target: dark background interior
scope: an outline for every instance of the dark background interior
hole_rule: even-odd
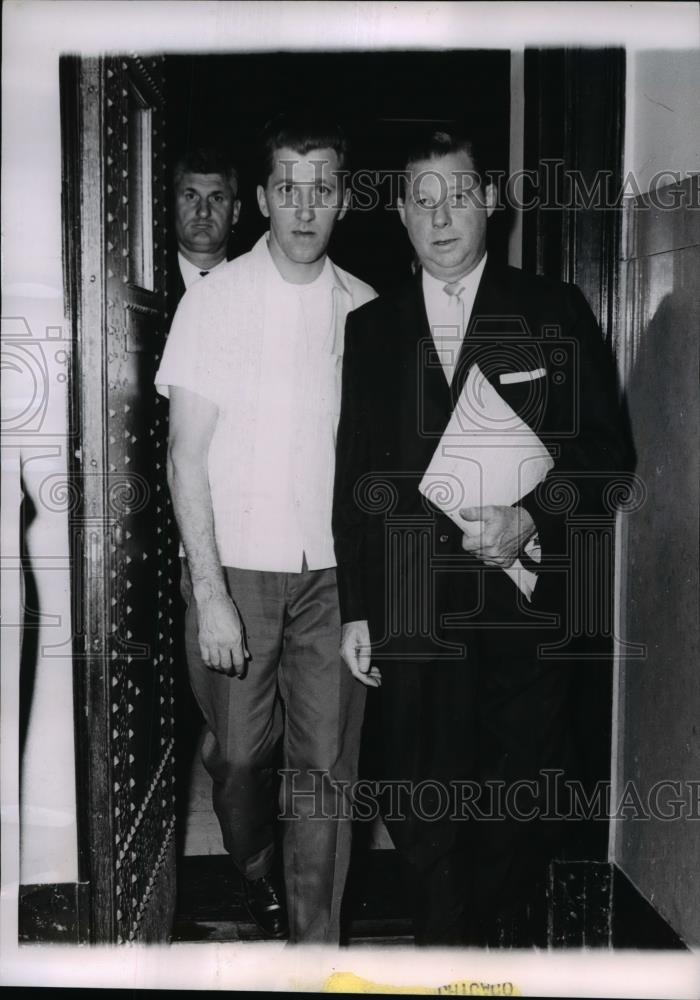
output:
[[[499,51],[332,53],[286,53],[168,56],[166,65],[169,118],[169,147],[173,153],[197,145],[220,145],[230,151],[241,170],[242,212],[232,248],[235,253],[247,251],[266,227],[255,200],[255,136],[264,122],[279,111],[309,109],[332,113],[345,127],[351,140],[351,170],[383,171],[396,170],[398,153],[408,133],[417,125],[463,125],[477,132],[485,147],[488,167],[507,171],[509,157],[510,53]],[[412,252],[391,200],[390,182],[386,179],[379,183],[380,205],[368,211],[355,207],[336,229],[330,251],[333,261],[372,284],[380,292],[410,273]],[[505,260],[509,219],[501,211],[490,228],[490,253]]]
[[[230,152],[240,171],[242,211],[230,248],[233,256],[248,250],[268,226],[256,203],[256,135],[264,123],[278,111],[306,109],[332,113],[348,132],[351,149],[350,169],[383,173],[400,167],[400,150],[415,127],[464,127],[479,138],[486,170],[508,172],[510,138],[510,53],[506,50],[398,52],[280,53],[166,56],[168,145],[172,158],[181,151],[201,145],[218,145]],[[333,260],[382,292],[410,274],[413,253],[390,196],[390,186],[385,178],[378,183],[379,203],[369,211],[356,205],[336,228],[329,251]],[[587,782],[609,777],[610,665],[606,660],[596,672],[584,671],[577,689],[574,726],[584,759],[582,765]],[[507,262],[509,211],[500,208],[489,222],[488,249],[492,258]],[[187,770],[197,734],[191,733],[191,751],[184,751],[186,722],[198,713],[184,681],[180,694],[180,767]],[[368,699],[361,771],[369,776],[373,769],[373,698]],[[605,857],[607,837],[606,824],[596,823],[588,855]],[[551,91],[556,94],[559,84],[551,80]]]
[[[227,150],[240,170],[242,211],[228,251],[233,255],[246,252],[267,228],[256,201],[256,135],[264,123],[277,112],[308,109],[331,115],[345,127],[351,144],[350,171],[395,171],[400,165],[400,149],[413,128],[462,126],[478,136],[486,169],[507,171],[509,158],[510,92],[510,52],[469,50],[436,52],[287,53],[166,56],[168,142],[171,158],[189,148],[215,145]],[[393,204],[391,181],[386,177],[378,182],[379,203],[369,211],[356,205],[336,228],[330,248],[332,260],[382,291],[411,274],[412,250]],[[182,673],[178,684],[179,808],[186,808],[189,767],[195,751],[199,713]],[[489,253],[505,262],[509,221],[503,210],[492,219],[489,228]],[[366,775],[373,772],[374,749],[373,700],[369,698],[361,769]],[[178,826],[182,837],[185,816],[180,816]],[[171,230],[171,255],[175,247]]]

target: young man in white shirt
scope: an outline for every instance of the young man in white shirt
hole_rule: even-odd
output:
[[[268,937],[287,936],[284,902],[273,873],[274,829],[278,794],[274,766],[277,743],[283,735],[282,806],[285,819],[284,864],[290,941],[338,944],[341,900],[351,851],[349,786],[355,781],[365,690],[342,665],[339,653],[340,632],[331,513],[345,320],[347,313],[375,296],[372,288],[332,264],[326,253],[333,227],[347,212],[349,193],[342,180],[347,146],[338,126],[279,117],[266,127],[261,142],[263,166],[257,200],[271,227],[253,249],[189,288],[176,314],[156,382],[171,399],[168,479],[186,556],[186,643],[191,684],[208,725],[202,756],[214,782],[214,802],[225,845],[244,878],[248,911]]]

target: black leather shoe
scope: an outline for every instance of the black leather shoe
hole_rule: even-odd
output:
[[[282,894],[271,875],[267,875],[254,880],[244,879],[244,898],[246,910],[255,924],[268,938],[278,939],[287,938],[289,933],[287,919]]]

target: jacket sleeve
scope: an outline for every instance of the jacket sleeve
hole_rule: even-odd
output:
[[[346,323],[342,384],[341,406],[336,445],[336,463],[332,522],[335,548],[341,619],[342,623],[368,619],[368,613],[364,582],[367,517],[359,501],[357,485],[369,468],[368,408],[367,401],[361,356],[361,341],[356,315],[350,314]]]
[[[542,484],[521,499],[520,504],[530,513],[537,528],[544,554],[563,552],[566,546],[566,521],[572,514],[576,517],[609,518],[613,516],[615,501],[628,483],[636,462],[627,418],[620,401],[615,363],[591,310],[577,286],[568,286],[565,304],[566,321],[563,328],[568,359],[561,384],[551,383],[553,409],[546,442],[555,454],[555,465]],[[621,490],[613,486],[619,482]]]

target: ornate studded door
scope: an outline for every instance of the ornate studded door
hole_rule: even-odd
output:
[[[152,385],[166,330],[165,283],[166,169],[162,58],[66,59],[62,66],[66,272],[74,333],[72,392],[75,451],[73,485],[78,504],[72,520],[78,771],[81,876],[90,902],[90,941],[115,942],[166,940],[172,918],[174,895],[174,804],[172,634],[176,592],[176,547],[166,485],[167,410]]]

